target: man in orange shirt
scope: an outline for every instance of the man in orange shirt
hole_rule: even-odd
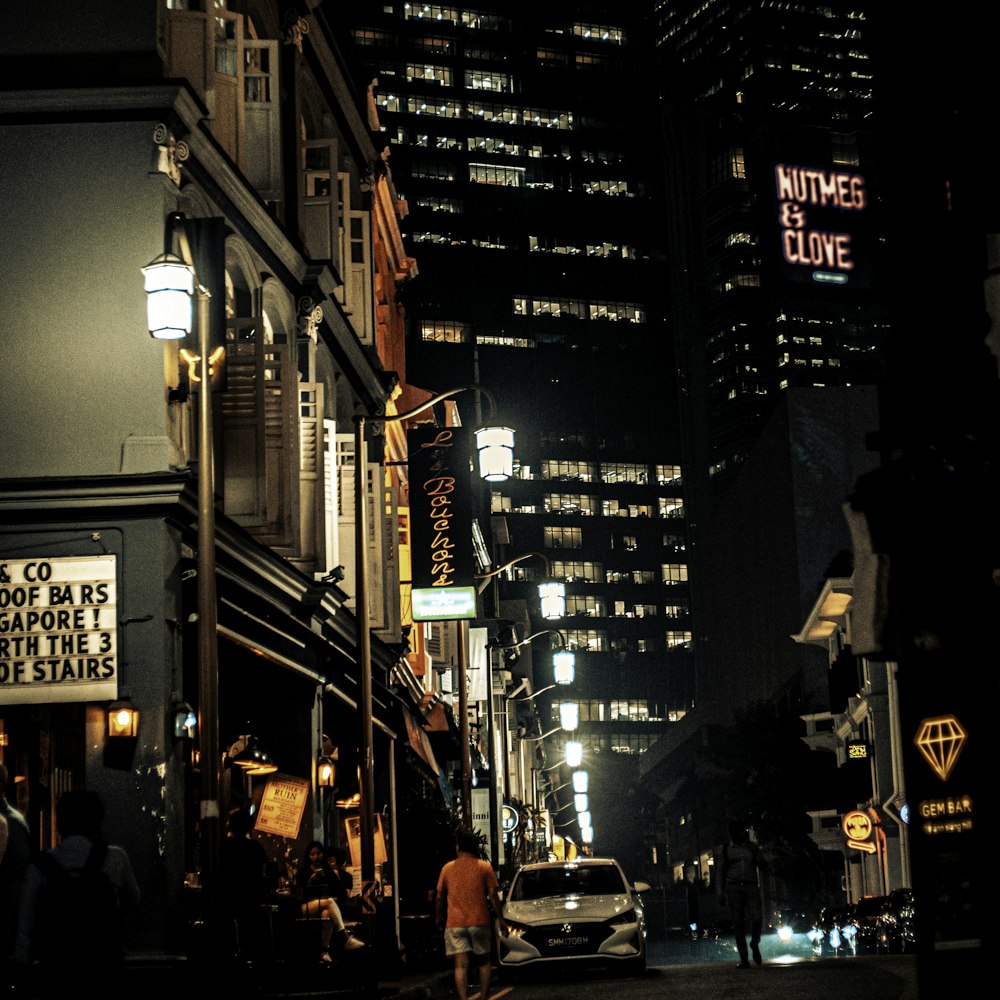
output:
[[[477,835],[470,831],[460,831],[456,838],[456,858],[443,866],[437,882],[436,907],[437,928],[444,931],[445,955],[454,957],[454,977],[459,1000],[468,1000],[469,955],[474,953],[479,964],[480,1000],[487,1000],[491,975],[491,952],[492,948],[490,906],[497,915],[502,933],[506,934],[506,924],[501,914],[501,904],[497,894],[498,882],[490,863],[479,858],[479,843]]]

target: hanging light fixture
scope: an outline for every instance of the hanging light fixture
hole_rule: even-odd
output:
[[[565,614],[565,596],[566,590],[564,582],[550,579],[538,583],[538,591],[541,616],[548,620],[562,618]]]
[[[277,765],[267,752],[259,746],[257,739],[252,735],[242,736],[230,749],[228,755],[232,763],[238,766],[248,775],[256,776],[274,773],[277,769]]]
[[[579,812],[577,816],[577,820],[581,829],[591,827],[592,824],[591,819],[591,814],[589,810],[584,810],[586,811]]]
[[[589,779],[589,775],[587,771],[580,770],[573,773],[572,778],[572,782],[575,793],[585,793],[588,791]]]
[[[562,728],[567,731],[572,732],[578,728],[579,722],[579,704],[576,702],[560,702],[559,707],[560,724]]]
[[[554,679],[556,684],[565,685],[573,684],[575,677],[575,653],[567,650],[562,650],[553,654],[553,661]]]
[[[565,763],[571,767],[577,767],[582,763],[583,755],[583,747],[581,742],[573,740],[566,742],[564,749]]]
[[[475,432],[476,444],[479,456],[479,469],[481,479],[490,482],[499,482],[508,480],[513,474],[514,431],[509,427],[482,427]]]
[[[589,807],[589,801],[587,793],[576,793],[574,796],[574,807],[578,814],[587,811]]]

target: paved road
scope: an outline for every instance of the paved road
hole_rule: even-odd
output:
[[[739,970],[733,965],[719,963],[653,966],[641,977],[555,973],[508,982],[502,974],[496,975],[488,1000],[619,1000],[625,995],[631,1000],[702,1000],[780,1000],[848,1000],[867,997],[882,1000],[918,1000],[915,960],[907,955],[808,960],[785,964],[765,963],[764,967]],[[400,1000],[448,1000],[456,995],[449,972],[432,973],[428,978],[404,977],[398,984]]]

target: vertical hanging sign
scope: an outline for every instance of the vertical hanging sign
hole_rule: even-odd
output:
[[[418,621],[470,619],[476,616],[476,600],[472,530],[472,507],[469,438],[466,428],[421,426],[408,432],[413,620]]]

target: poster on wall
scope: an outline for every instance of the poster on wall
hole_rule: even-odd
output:
[[[277,835],[287,839],[297,839],[305,808],[310,796],[311,788],[310,783],[303,779],[284,777],[267,781],[261,801],[255,826],[256,831]]]
[[[98,556],[9,559],[0,560],[0,701],[10,704],[114,700],[118,695],[118,627],[116,555],[107,554]]]

